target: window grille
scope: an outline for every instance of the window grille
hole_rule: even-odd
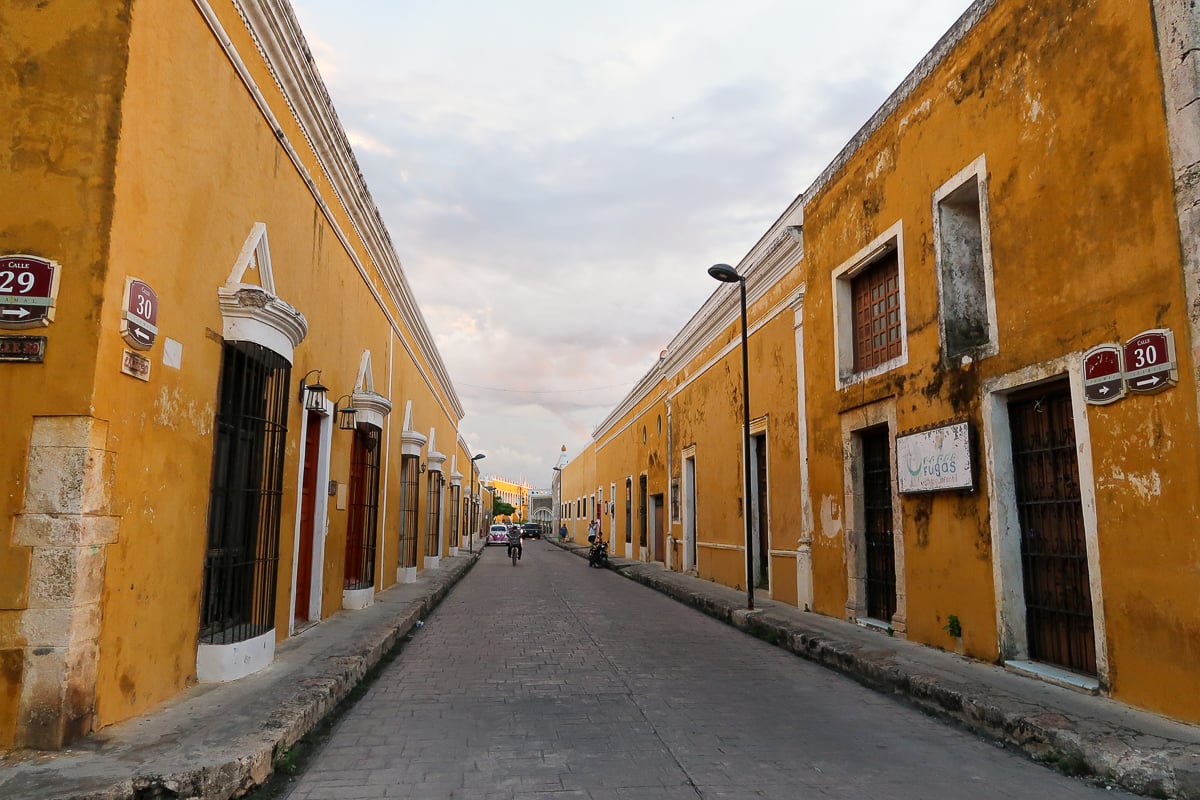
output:
[[[628,545],[632,542],[632,484],[631,479],[626,479],[626,486],[625,523],[625,540]]]
[[[373,428],[355,430],[351,453],[347,537],[344,574],[344,590],[365,589],[374,585],[381,440],[381,430]]]
[[[279,534],[287,412],[290,394],[290,365],[281,355],[254,343],[227,341],[223,346],[214,439],[214,450],[208,519],[208,530],[201,600],[200,641],[206,644],[229,644],[257,637],[272,628],[275,608]]]
[[[449,528],[451,540],[451,546],[456,547],[459,545],[460,526],[460,507],[459,496],[461,491],[461,487],[457,485],[451,485],[449,493],[449,504],[450,511]]]
[[[401,497],[399,548],[401,567],[415,567],[417,556],[417,526],[419,511],[418,455],[403,455],[401,467]]]
[[[902,350],[898,256],[894,249],[877,262],[853,278],[851,284],[854,321],[854,371],[863,371],[884,363],[901,355]]]
[[[680,521],[681,517],[680,490],[680,486],[678,480],[672,480],[670,492],[671,512],[671,519],[674,523]]]
[[[428,503],[427,536],[425,555],[435,557],[440,555],[438,543],[438,535],[440,528],[441,499],[443,484],[443,477],[441,472],[429,471],[428,476]]]

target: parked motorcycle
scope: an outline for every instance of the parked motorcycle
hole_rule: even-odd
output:
[[[588,554],[588,563],[589,567],[607,568],[609,562],[608,549],[608,545],[603,539],[597,538],[592,544]]]

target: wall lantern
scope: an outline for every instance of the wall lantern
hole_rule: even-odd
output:
[[[347,394],[338,398],[335,404],[335,412],[338,418],[338,428],[344,430],[355,430],[357,410],[350,403],[349,399],[351,395]],[[339,408],[338,406],[342,399],[348,399],[347,406]]]
[[[320,383],[321,370],[314,369],[306,373],[302,378],[300,384],[300,399],[306,409],[312,411],[324,411],[328,388]],[[310,384],[306,382],[308,377],[316,372],[317,380]]]

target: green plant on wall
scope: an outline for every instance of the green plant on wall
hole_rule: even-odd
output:
[[[947,624],[943,626],[943,629],[947,631],[953,638],[960,638],[962,635],[962,628],[959,618],[952,613],[948,618]]]

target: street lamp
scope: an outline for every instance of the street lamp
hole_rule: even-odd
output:
[[[744,491],[743,506],[743,516],[745,520],[746,574],[747,592],[747,610],[754,611],[753,554],[753,530],[750,509],[751,487],[751,468],[749,456],[750,428],[748,376],[747,322],[745,278],[737,273],[733,267],[727,264],[715,264],[708,269],[708,274],[719,281],[727,283],[738,283],[740,291],[742,366],[743,432]]]
[[[475,530],[478,526],[479,504],[479,500],[475,492],[476,462],[485,458],[485,454],[479,453],[471,458],[471,466],[472,470],[471,475],[472,482],[471,486],[473,515],[474,517],[469,535],[468,551],[473,553],[473,542]]]

